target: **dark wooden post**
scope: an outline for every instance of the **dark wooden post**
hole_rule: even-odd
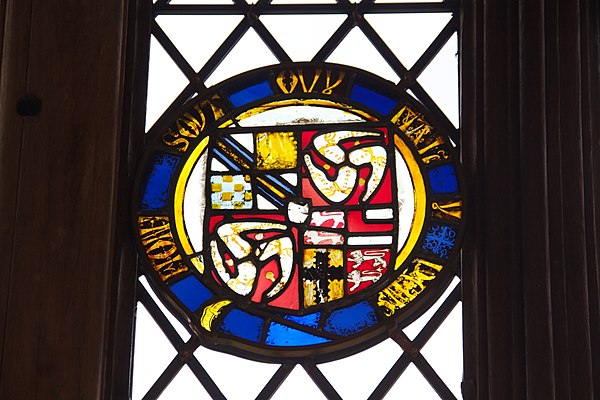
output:
[[[135,282],[135,253],[131,251],[127,218],[129,182],[140,134],[143,130],[144,86],[135,76],[144,74],[143,49],[137,33],[143,33],[144,26],[138,26],[144,2],[115,0],[89,1],[2,0],[0,4],[1,39],[0,94],[0,282],[0,399],[77,399],[126,398]],[[120,366],[121,375],[112,374]]]
[[[472,221],[463,260],[465,319],[465,379],[463,390],[467,399],[590,399],[600,397],[599,311],[600,174],[599,63],[598,2],[591,0],[563,1],[486,0],[465,2],[462,17],[462,114],[464,130],[463,150],[471,187]]]

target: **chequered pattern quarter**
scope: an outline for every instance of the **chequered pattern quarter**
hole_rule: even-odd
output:
[[[249,175],[213,175],[210,180],[211,184],[211,209],[251,209],[253,204],[252,199],[252,191]]]

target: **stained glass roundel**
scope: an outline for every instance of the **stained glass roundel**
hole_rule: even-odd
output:
[[[251,71],[223,82],[191,100],[151,140],[137,175],[133,204],[135,231],[147,277],[175,315],[189,326],[205,346],[261,361],[296,361],[308,357],[323,362],[358,352],[386,338],[390,329],[410,323],[430,306],[452,279],[463,228],[463,185],[450,141],[423,106],[390,83],[364,71],[334,64],[299,63],[278,65]]]

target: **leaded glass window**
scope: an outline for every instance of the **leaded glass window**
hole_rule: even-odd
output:
[[[442,111],[424,88],[427,74],[456,41],[455,2],[411,4],[382,2],[297,4],[263,1],[220,4],[178,4],[158,0],[154,5],[152,59],[159,54],[172,59],[172,72],[161,66],[162,74],[183,78],[169,81],[160,97],[166,110],[149,129],[146,155],[141,162],[134,199],[134,224],[142,257],[134,372],[133,398],[179,398],[185,391],[196,390],[207,398],[311,398],[395,398],[415,382],[401,382],[412,374],[426,382],[417,391],[425,398],[457,398],[459,382],[446,383],[424,357],[427,343],[449,314],[459,312],[456,262],[463,225],[464,191],[455,149],[458,139],[456,102]],[[420,56],[401,60],[398,39],[402,19],[440,25]],[[196,34],[192,44],[183,45],[188,30],[219,29],[229,32],[217,46],[210,31]],[[444,74],[456,77],[456,48],[445,61]],[[164,358],[142,379],[138,371],[149,366],[143,358]],[[294,25],[324,33],[312,37],[288,32]],[[144,350],[142,337],[154,328],[157,340]],[[158,115],[149,100],[148,122]],[[152,94],[153,68],[151,63],[149,98]],[[312,386],[300,382],[309,376]]]

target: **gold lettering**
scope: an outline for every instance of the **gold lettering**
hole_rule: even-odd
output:
[[[436,276],[436,272],[438,272],[441,270],[441,266],[428,262],[424,260],[418,260],[415,266],[413,271],[407,275],[407,278],[419,287],[419,291],[422,291],[425,287],[425,281],[433,280]],[[428,268],[421,268],[425,266]]]
[[[405,106],[390,120],[397,125],[402,132],[406,133],[414,121],[419,119],[420,115],[415,113],[409,108]]]
[[[161,265],[160,268],[154,268],[157,270],[162,281],[165,281],[172,277],[177,275],[188,270],[188,269],[183,263],[179,255],[169,262]]]
[[[423,155],[432,150],[440,147],[445,143],[443,139],[439,136],[422,148],[418,149],[419,154]],[[437,161],[443,159],[447,159],[448,157],[447,152],[443,149],[437,149],[433,155],[426,156],[422,158],[423,162],[427,164],[433,161]]]
[[[319,79],[319,78],[321,74],[321,69],[317,69],[313,78],[312,84],[311,84],[310,88],[307,89],[304,79],[304,74],[302,70],[300,68],[299,73],[299,77],[303,90],[305,93],[309,93],[313,91],[314,87]]]
[[[145,249],[147,255],[155,271],[157,271],[163,281],[188,269],[183,262],[181,256],[178,254],[176,245],[170,229],[170,225],[168,217],[160,216],[147,217],[141,215],[138,219],[138,224],[140,232],[140,238]]]
[[[153,238],[159,237],[169,230],[169,222],[168,217],[139,217],[138,222],[140,230],[140,234],[142,241],[149,240]]]
[[[385,289],[379,293],[378,300],[378,305],[386,309],[384,311],[388,317],[394,314],[396,310],[404,307],[414,299],[419,293],[412,291],[408,283],[402,274],[398,279]]]
[[[158,240],[154,242],[146,247],[146,251],[149,258],[156,260],[160,260],[167,259],[174,254],[177,250],[174,242],[171,237],[169,240]]]
[[[200,109],[197,104],[194,108],[197,110],[201,120],[200,122],[194,117],[189,113],[185,113],[183,117],[179,118],[176,122],[176,126],[179,134],[186,137],[192,138],[196,138],[199,134],[204,128],[206,123],[206,119],[201,109]]]
[[[221,99],[220,96],[215,94],[212,98],[212,101],[205,101],[203,104],[209,103],[208,104],[210,107],[213,114],[213,117],[215,121],[222,117],[224,114],[223,110],[214,103],[222,100]],[[195,109],[200,112],[198,109],[198,104],[197,106],[196,104]]]
[[[276,81],[279,87],[283,93],[288,94],[292,93],[296,87],[298,82],[298,78],[293,71],[287,70],[279,73]],[[288,80],[289,82],[289,87],[288,84]]]
[[[345,76],[345,72],[340,72],[338,76],[338,80],[332,85],[330,84],[331,76],[331,71],[327,69],[326,76],[326,80],[325,89],[323,89],[322,93],[324,94],[331,95],[333,91],[333,89],[340,85],[342,82]]]
[[[423,124],[415,128],[410,130],[404,133],[409,137],[416,147],[418,147],[420,143],[424,140],[424,136],[425,137],[431,133],[431,128],[429,125]]]
[[[306,74],[301,68],[296,71],[288,70],[281,71],[276,78],[276,82],[283,93],[288,94],[292,93],[297,87],[299,81],[301,90],[305,93],[311,93],[319,90],[324,94],[330,95],[336,87],[340,85],[343,81],[345,76],[345,72],[339,72],[337,80],[332,83],[332,70],[325,70],[325,80],[323,89],[317,88],[317,85],[322,86],[323,82],[323,69],[316,69],[311,81],[310,80],[310,85],[307,85]]]
[[[163,142],[167,145],[175,148],[180,152],[186,152],[190,143],[188,138],[197,138],[201,132],[203,132],[207,124],[207,109],[211,110],[209,111],[211,120],[215,121],[219,118],[224,115],[223,110],[214,103],[221,99],[218,95],[214,95],[210,100],[206,100],[193,106],[196,116],[191,112],[187,112],[181,117],[176,120],[174,128],[169,128],[163,136]]]
[[[422,118],[420,114],[416,113],[406,106],[405,106],[390,120],[397,125],[402,132],[406,134],[418,149],[419,144],[423,143],[425,138],[432,132],[431,126]],[[422,154],[429,149],[419,152]]]
[[[154,260],[153,266],[155,270],[160,272],[163,271],[169,270],[173,270],[175,264],[179,265],[182,260],[181,256],[179,254],[174,257],[165,261],[161,262],[157,262]]]
[[[164,217],[157,217],[153,220],[145,219],[140,224],[140,237],[146,249],[146,252],[149,258],[157,260],[168,259],[176,250],[175,244],[170,230],[168,220]]]
[[[174,147],[180,152],[185,152],[187,149],[189,145],[189,141],[187,139],[183,138],[177,138],[177,137],[169,128],[169,131],[163,135],[163,142],[169,146]]]
[[[428,164],[433,161],[445,160],[448,159],[448,155],[446,151],[444,150],[440,150],[436,153],[422,158],[422,161],[426,164]]]
[[[423,154],[430,150],[443,144],[444,144],[444,142],[441,137],[437,137],[435,140],[426,146],[418,150],[419,154]]]
[[[415,259],[414,262],[416,263],[415,267],[415,271],[417,268],[420,272],[421,271],[425,270],[420,266],[425,266],[429,268],[428,274],[431,275],[435,275],[435,272],[441,272],[442,268],[443,268],[442,265],[436,264],[426,260],[422,259]],[[435,271],[430,271],[432,269]]]
[[[462,219],[462,201],[458,201],[445,203],[441,204],[437,202],[432,202],[432,207],[434,215],[440,218],[449,219]]]
[[[383,308],[385,313],[388,317],[393,315],[396,310],[404,307],[418,296],[426,287],[426,282],[434,279],[441,270],[443,266],[421,259],[415,259],[413,262],[414,266],[412,271],[406,270],[393,282],[379,293],[378,300],[378,305]]]

